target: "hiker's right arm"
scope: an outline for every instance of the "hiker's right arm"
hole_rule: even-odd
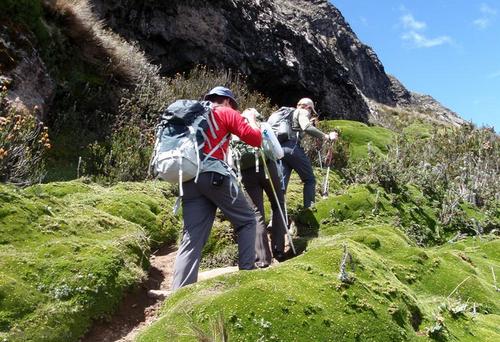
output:
[[[297,109],[298,121],[300,127],[302,131],[303,131],[307,134],[317,138],[325,140],[329,138],[330,137],[326,134],[325,134],[320,130],[315,127],[310,121],[309,115],[310,115],[308,111],[304,109]]]

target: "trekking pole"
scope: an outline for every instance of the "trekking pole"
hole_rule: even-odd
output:
[[[277,194],[271,176],[268,166],[267,167],[266,157],[262,149],[261,151],[260,149],[263,160],[264,167],[269,177],[269,181],[271,185],[271,188],[281,216],[283,222],[285,226],[285,228],[290,244],[290,245],[295,256],[297,254],[296,251],[295,247],[293,243],[292,237],[289,231],[287,221],[284,216],[283,211],[279,202]]]
[[[322,193],[322,197],[324,198],[328,197],[329,183],[329,175],[333,154],[333,144],[330,144],[328,148],[327,154],[325,162],[327,165],[327,170],[323,185]]]
[[[322,160],[321,153],[320,149],[318,149],[318,158],[321,171],[322,170],[323,170]]]
[[[319,164],[321,171],[323,171],[323,167],[321,151],[322,148],[321,143],[317,143],[316,146],[316,148],[318,152],[318,158]]]

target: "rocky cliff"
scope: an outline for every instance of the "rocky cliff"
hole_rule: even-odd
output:
[[[112,29],[128,39],[137,41],[156,64],[161,65],[163,74],[170,74],[191,69],[195,64],[203,64],[211,67],[230,68],[247,76],[251,87],[270,97],[274,103],[281,105],[294,105],[299,97],[309,96],[315,99],[322,116],[332,118],[345,118],[367,122],[371,110],[370,105],[373,101],[391,106],[400,105],[411,106],[413,102],[412,94],[397,81],[386,74],[383,66],[372,49],[360,42],[338,9],[325,0],[214,0],[209,2],[200,0],[143,1],[125,0],[92,0],[95,11]]]

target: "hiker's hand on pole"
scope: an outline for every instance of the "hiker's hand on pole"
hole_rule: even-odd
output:
[[[333,142],[334,141],[338,139],[338,133],[335,131],[331,132],[328,135],[329,138],[328,139]]]

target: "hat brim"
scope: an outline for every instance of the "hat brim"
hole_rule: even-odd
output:
[[[212,99],[216,96],[220,96],[229,99],[230,102],[233,109],[237,110],[239,106],[235,99],[231,97],[217,94],[208,94],[204,96],[204,100],[207,101],[212,101]]]

